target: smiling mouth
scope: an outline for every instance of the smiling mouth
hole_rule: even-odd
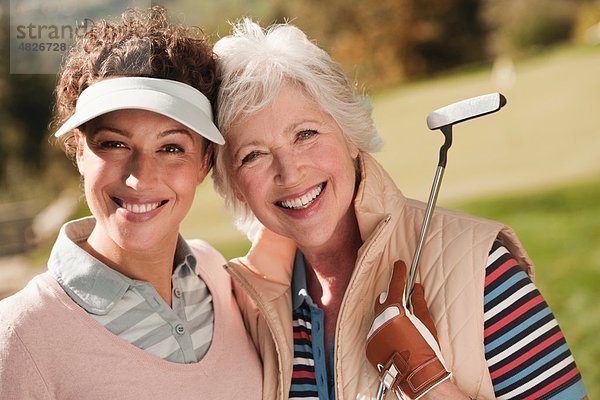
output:
[[[113,197],[113,200],[118,206],[136,214],[141,214],[150,212],[162,206],[168,202],[168,200],[164,200],[159,202],[143,203],[128,203],[120,199]]]
[[[307,193],[299,197],[294,199],[290,199],[283,201],[279,201],[275,203],[278,206],[287,209],[295,210],[299,210],[304,209],[310,206],[319,196],[322,192],[325,186],[325,183],[322,183]]]

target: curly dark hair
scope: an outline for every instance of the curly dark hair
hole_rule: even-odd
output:
[[[77,39],[67,55],[58,76],[58,82],[55,92],[56,99],[53,120],[50,125],[52,131],[65,122],[74,112],[77,100],[84,89],[92,84],[108,77],[119,76],[136,76],[168,79],[183,82],[199,90],[214,104],[218,88],[218,80],[216,76],[216,59],[207,38],[200,28],[170,23],[166,9],[159,6],[154,6],[145,11],[133,9],[126,10],[115,24],[106,20],[96,21],[82,36]],[[75,133],[71,132],[61,138],[61,144],[68,157],[74,157],[73,137]],[[204,150],[208,155],[211,143],[204,139]]]

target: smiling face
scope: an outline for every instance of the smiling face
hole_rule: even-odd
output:
[[[282,87],[277,97],[269,106],[234,125],[228,134],[226,148],[227,164],[239,198],[247,203],[261,223],[274,232],[293,239],[303,251],[320,251],[334,248],[357,228],[352,202],[355,192],[356,178],[355,161],[359,149],[347,142],[335,120],[327,113],[299,87],[288,84]]]
[[[206,159],[203,155],[201,136],[168,117],[145,110],[119,110],[100,116],[86,124],[85,134],[80,132],[76,134],[78,168],[84,179],[85,194],[88,205],[97,222],[88,242],[99,251],[156,249],[161,245],[175,243],[180,223],[190,209],[197,187],[207,174]]]

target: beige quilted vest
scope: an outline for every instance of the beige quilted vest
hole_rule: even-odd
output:
[[[483,292],[488,253],[495,238],[499,237],[528,273],[532,274],[533,266],[513,232],[502,224],[438,208],[431,222],[429,237],[423,250],[417,281],[423,284],[428,305],[439,334],[439,340],[445,360],[453,372],[455,382],[466,395],[483,400],[495,398],[484,355],[483,340]],[[373,305],[379,293],[386,290],[394,261],[401,259],[410,264],[418,238],[425,207],[424,203],[404,198],[382,167],[369,154],[361,154],[362,180],[355,199],[355,209],[364,243],[357,256],[357,263],[344,298],[337,325],[335,348],[335,389],[337,399],[375,399],[378,383],[377,374],[367,360],[365,352],[366,336],[373,318]],[[264,230],[247,256],[230,262],[226,267],[233,276],[238,300],[247,326],[263,360],[263,399],[286,399],[290,384],[293,347],[290,290],[291,271],[295,246],[290,240]],[[395,395],[389,393],[386,399],[395,399]]]
[[[517,259],[522,267],[533,277],[533,265],[513,231],[500,223],[438,208],[431,219],[428,238],[424,247],[416,280],[423,284],[430,313],[438,330],[440,346],[446,362],[453,373],[454,381],[466,395],[479,399],[495,399],[484,354],[483,339],[483,298],[485,271],[489,252],[497,236]],[[363,170],[369,178],[360,188],[355,203],[361,234],[365,240],[373,240],[374,235],[379,234],[380,238],[367,251],[372,255],[361,261],[368,266],[357,265],[357,274],[362,270],[376,277],[373,287],[365,276],[361,279],[364,283],[354,301],[350,287],[346,296],[348,302],[358,301],[359,297],[373,297],[386,289],[394,261],[401,259],[410,265],[416,246],[425,211],[426,203],[404,198],[387,174],[371,156],[363,153]],[[366,322],[356,317],[356,313],[348,313],[341,318],[341,324],[368,329]],[[350,393],[364,393],[360,383],[356,386],[342,376],[344,391]],[[347,370],[339,369],[338,376],[347,374]],[[352,380],[361,381],[360,375],[355,375]],[[340,364],[347,363],[348,356]],[[350,342],[348,348],[356,343]],[[345,334],[351,336],[348,329]],[[344,333],[339,337],[344,340]]]
[[[478,399],[495,399],[483,348],[483,298],[485,271],[489,251],[495,238],[499,237],[528,273],[532,276],[533,266],[514,234],[510,229],[498,223],[458,214],[447,210],[438,209],[431,222],[429,236],[421,260],[416,280],[423,284],[430,313],[439,333],[439,341],[446,363],[453,372],[453,380],[465,394]],[[391,271],[384,266],[391,265],[398,258],[410,262],[419,236],[414,227],[419,227],[423,217],[425,204],[407,199],[402,217],[398,220],[382,257],[378,264],[387,271],[378,282],[376,292],[385,290]]]

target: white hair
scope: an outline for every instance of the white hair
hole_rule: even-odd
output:
[[[225,146],[216,146],[216,159],[212,177],[216,191],[225,199],[227,205],[233,209],[237,227],[251,238],[260,225],[248,205],[237,198],[235,184],[231,179],[229,169],[224,155],[231,127],[258,112],[274,101],[281,87],[287,83],[297,84],[326,112],[334,118],[347,140],[362,151],[372,152],[381,148],[383,142],[374,125],[371,105],[361,96],[354,93],[340,65],[331,59],[329,54],[311,42],[300,29],[288,23],[271,26],[264,30],[249,18],[243,18],[235,24],[231,35],[222,38],[214,45],[214,51],[218,57],[218,72],[221,83],[217,100],[217,124],[226,141]]]

